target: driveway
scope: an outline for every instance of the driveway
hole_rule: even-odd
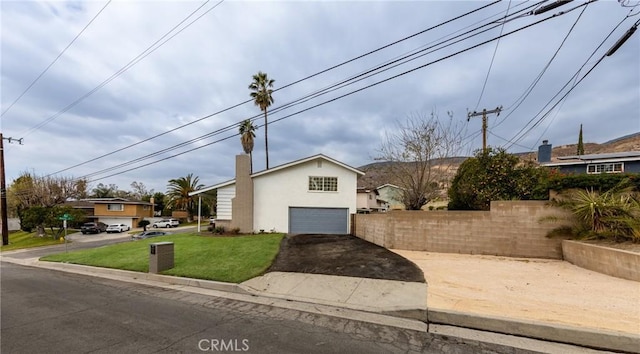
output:
[[[395,253],[384,248],[350,235],[307,235],[288,235],[282,241],[280,251],[275,261],[267,272],[294,272],[391,280],[414,282],[426,282],[421,269],[412,262]]]

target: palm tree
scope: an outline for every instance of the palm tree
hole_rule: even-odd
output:
[[[186,175],[188,176],[169,180],[167,187],[168,189],[166,195],[169,199],[168,203],[166,203],[174,209],[181,210],[187,210],[190,219],[195,209],[195,203],[193,197],[188,194],[205,186],[199,183],[199,177],[193,177],[192,173]]]
[[[254,143],[255,133],[256,128],[248,118],[240,124],[239,129],[241,143],[243,148],[244,152],[250,155],[251,165],[251,172],[252,170],[252,151],[254,147]]]
[[[259,71],[257,75],[253,75],[253,81],[248,88],[253,91],[249,94],[254,100],[255,105],[259,107],[264,113],[265,125],[264,123],[265,137],[266,169],[270,168],[269,167],[268,145],[267,122],[267,109],[274,101],[272,97],[273,90],[269,88],[273,87],[274,81],[273,79],[269,79],[266,73]]]

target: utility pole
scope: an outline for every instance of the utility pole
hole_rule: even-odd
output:
[[[18,141],[19,144],[22,145],[22,139],[6,138],[3,137],[2,133],[0,133],[0,207],[0,211],[2,239],[2,245],[9,245],[8,230],[7,198],[6,187],[5,175],[4,160],[4,143],[5,138],[11,144],[13,140]]]
[[[498,117],[502,109],[502,106],[500,106],[495,109],[487,111],[485,108],[482,112],[476,112],[476,111],[468,113],[468,121],[469,121],[471,117],[480,116],[481,114],[482,118],[482,122],[483,144],[483,153],[486,153],[487,147],[487,126],[488,128],[487,119],[487,114],[490,114],[495,113]]]

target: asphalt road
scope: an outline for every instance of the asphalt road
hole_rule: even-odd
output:
[[[225,352],[280,353],[377,353],[406,352],[412,347],[401,338],[380,327],[379,333],[369,328],[358,329],[356,324],[336,323],[335,331],[330,324],[317,325],[317,321],[328,321],[323,317],[318,319],[294,311],[171,290],[16,265],[2,262],[0,279],[1,315],[1,336],[0,352],[5,353],[149,353],[163,352],[180,353]]]

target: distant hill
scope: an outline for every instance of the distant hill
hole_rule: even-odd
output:
[[[599,144],[597,143],[584,143],[584,154],[595,154],[621,152],[636,151],[640,151],[640,132],[627,135]],[[554,146],[552,149],[552,161],[556,161],[558,157],[576,155],[577,153],[577,143],[573,144]],[[537,151],[523,154],[525,158],[537,159]]]
[[[595,154],[634,151],[640,151],[640,131],[614,139],[601,144],[595,143],[584,143],[584,150],[585,154]],[[375,188],[387,183],[394,183],[384,173],[384,167],[392,162],[376,162],[359,167],[358,169],[366,173],[358,181],[358,187]],[[556,161],[558,156],[565,156],[576,155],[577,149],[577,144],[558,145],[552,148],[552,161]],[[453,168],[451,172],[454,174],[458,166],[469,157],[453,157],[446,162],[451,163]],[[537,151],[533,152],[517,153],[518,156],[525,159],[537,160]]]

